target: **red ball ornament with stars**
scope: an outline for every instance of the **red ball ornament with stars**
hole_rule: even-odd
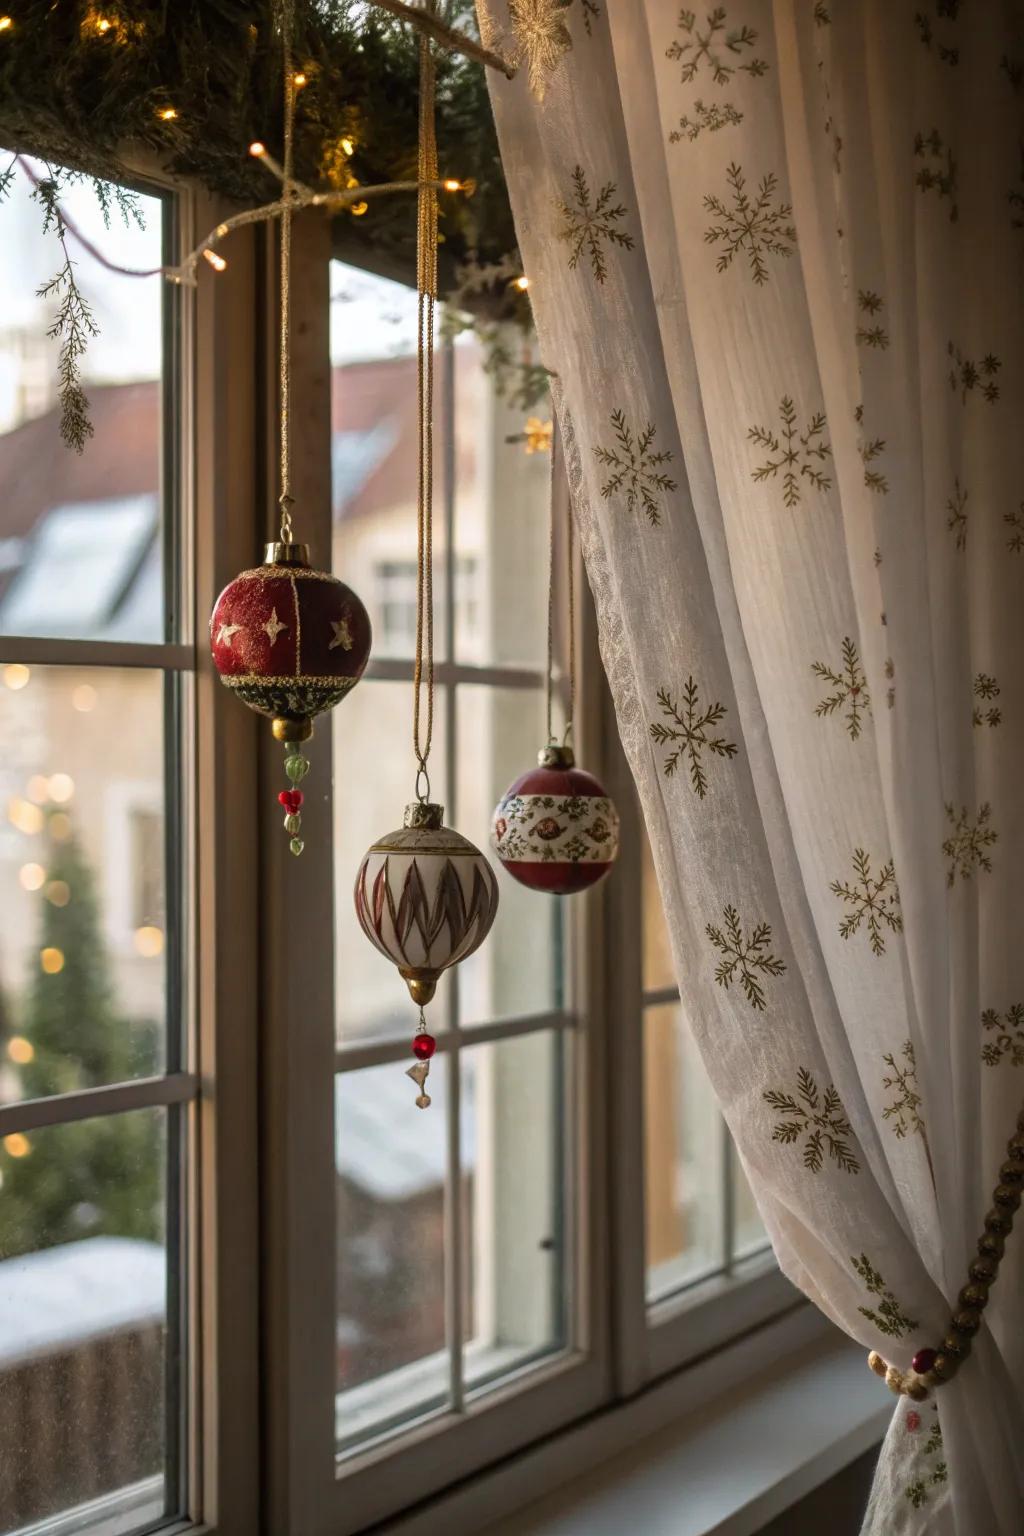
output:
[[[573,894],[597,883],[609,872],[619,850],[619,818],[614,804],[596,777],[576,766],[572,750],[567,746],[548,745],[538,755],[538,767],[521,776],[510,787],[494,811],[491,843],[501,863],[519,882],[531,888],[556,894]]]
[[[302,853],[301,824],[302,793],[297,786],[310,767],[300,745],[312,736],[314,717],[340,703],[363,674],[371,649],[371,624],[364,605],[350,588],[329,573],[310,567],[307,545],[282,541],[268,544],[264,565],[241,573],[220,592],[210,620],[211,653],[221,679],[245,705],[271,718],[274,737],[286,745],[285,771],[292,787],[279,795],[293,854]]]

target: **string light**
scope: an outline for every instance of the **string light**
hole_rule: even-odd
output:
[[[50,799],[49,780],[42,774],[34,774],[29,778],[26,789],[28,797],[35,805],[43,805]]]
[[[451,192],[462,190],[462,186],[461,182],[455,179],[446,179],[443,183],[444,189]]]
[[[45,880],[45,871],[39,863],[26,863],[19,871],[19,882],[24,890],[31,892],[39,891]]]
[[[296,88],[300,89],[307,84],[307,78],[306,74],[302,72],[298,72],[293,77],[293,84]]]
[[[256,158],[262,158],[266,153],[266,149],[264,144],[260,141],[253,141],[249,147],[249,154]]]
[[[43,813],[38,807],[23,799],[15,798],[8,802],[8,819],[16,829],[27,835],[35,835],[41,831],[44,823]]]
[[[345,156],[350,157],[354,154],[355,148],[354,142],[351,138],[346,136],[340,140],[340,144]]]
[[[49,797],[58,804],[65,804],[73,797],[75,788],[73,779],[67,773],[57,773],[49,777],[48,783]]]
[[[50,816],[49,823],[49,834],[56,841],[66,841],[71,835],[72,830],[70,817],[65,812],[58,812]]]
[[[368,210],[368,203],[365,201],[361,201],[351,205],[350,212],[355,216],[363,216]]]
[[[0,32],[9,31],[13,26],[13,19],[8,15],[0,16]]]
[[[525,292],[530,287],[530,278],[523,274],[515,279],[512,286],[521,291]]]
[[[165,122],[174,121],[178,116],[178,112],[174,107],[168,106],[158,111],[158,117]]]
[[[210,249],[204,249],[203,254],[204,258],[215,271],[222,272],[226,269],[227,264],[226,259]]]

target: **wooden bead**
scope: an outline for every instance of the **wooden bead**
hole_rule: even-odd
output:
[[[959,1360],[951,1355],[940,1353],[937,1358],[933,1367],[933,1374],[939,1379],[940,1383],[950,1380],[955,1374],[959,1364]]]
[[[868,1356],[868,1364],[873,1373],[881,1377],[885,1377],[888,1369],[887,1363],[881,1355],[875,1351],[871,1351]]]
[[[1003,1236],[994,1231],[986,1231],[977,1243],[978,1253],[998,1264],[1005,1252],[1005,1245]]]
[[[964,1359],[971,1353],[972,1341],[968,1335],[961,1335],[950,1331],[943,1337],[941,1353],[951,1356],[960,1361]]]
[[[1013,1137],[1008,1144],[1007,1151],[1007,1155],[1012,1158],[1019,1159],[1024,1159],[1024,1135],[1018,1134]]]
[[[984,1283],[972,1282],[961,1289],[958,1296],[959,1306],[971,1309],[983,1310],[987,1304],[989,1297],[988,1287]]]
[[[904,1383],[904,1377],[902,1372],[896,1367],[890,1365],[887,1369],[885,1377],[886,1384],[894,1395],[902,1395]]]
[[[913,1400],[919,1402],[925,1400],[930,1396],[928,1386],[924,1380],[920,1379],[916,1381],[912,1380],[908,1380],[905,1384],[904,1390],[905,1394]]]
[[[973,1259],[969,1267],[969,1275],[971,1280],[987,1285],[991,1284],[996,1278],[998,1271],[998,1259],[993,1256],[984,1256]]]
[[[959,1335],[973,1336],[981,1326],[982,1316],[981,1311],[972,1307],[962,1307],[952,1317],[952,1330]]]
[[[986,1215],[984,1223],[987,1232],[996,1234],[1004,1239],[1012,1230],[1012,1215],[1004,1209],[993,1208]]]
[[[1011,1158],[1002,1163],[999,1171],[1001,1182],[1008,1184],[1019,1184],[1024,1182],[1024,1160]]]
[[[996,1186],[993,1195],[995,1205],[1012,1213],[1019,1205],[1021,1201],[1021,1189],[1014,1185],[1001,1183]]]

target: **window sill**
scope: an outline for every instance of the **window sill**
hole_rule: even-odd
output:
[[[882,1440],[892,1412],[892,1398],[866,1367],[864,1352],[803,1305],[787,1317],[642,1393],[639,1397],[605,1412],[380,1530],[390,1536],[426,1536],[443,1528],[449,1536],[617,1536],[637,1529],[647,1536],[749,1536]],[[773,1337],[776,1346],[773,1366],[763,1347]],[[487,1525],[495,1510],[503,1510],[502,1519]]]

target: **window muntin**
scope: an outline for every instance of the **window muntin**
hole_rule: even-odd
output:
[[[125,269],[155,269],[174,256],[174,201],[150,190],[138,194],[145,229],[105,228],[85,184],[61,194],[78,278],[102,326],[83,363],[94,431],[80,457],[58,440],[55,344],[44,336],[52,305],[27,298],[0,336],[0,772],[0,901],[11,919],[0,948],[0,1178],[0,1310],[11,1324],[19,1307],[28,1347],[0,1362],[0,1532],[59,1515],[62,1532],[92,1529],[100,1507],[126,1533],[185,1512],[185,1306],[189,1245],[184,1194],[196,1083],[188,1070],[192,994],[186,960],[189,906],[185,723],[189,717],[191,656],[166,593],[179,591],[178,379],[162,348],[180,300],[158,277],[130,278],[96,263],[71,226]],[[3,211],[6,232],[0,267],[8,293],[30,291],[7,267],[25,251],[56,266],[61,258],[39,242],[39,215],[23,165]]]
[[[336,1141],[339,1188],[337,1441],[343,1454],[433,1414],[460,1413],[483,1393],[571,1347],[570,1294],[577,1292],[575,1233],[565,1214],[571,1200],[572,1024],[562,1009],[566,989],[564,917],[559,904],[522,889],[502,873],[499,918],[485,946],[441,982],[427,1022],[441,1044],[430,1076],[431,1109],[419,1115],[405,1074],[415,1014],[392,967],[370,947],[351,914],[351,881],[370,836],[398,824],[412,790],[411,683],[415,624],[415,414],[415,370],[412,328],[396,348],[387,316],[415,306],[414,294],[334,265],[333,289],[360,293],[359,357],[335,330],[332,463],[352,466],[355,432],[378,453],[363,481],[348,467],[333,497],[335,570],[368,601],[376,644],[365,679],[335,714],[336,983],[338,1014]],[[512,444],[475,342],[442,345],[438,355],[434,560],[436,687],[432,795],[446,806],[446,820],[487,850],[492,809],[511,780],[531,765],[544,737],[543,651],[546,628],[548,473]],[[514,578],[502,543],[513,526],[524,545],[543,552]],[[363,1170],[367,1123],[379,1165]],[[367,337],[377,333],[380,355],[367,357]],[[524,1176],[517,1209],[516,1165]],[[391,1308],[391,1337],[381,1318]]]

